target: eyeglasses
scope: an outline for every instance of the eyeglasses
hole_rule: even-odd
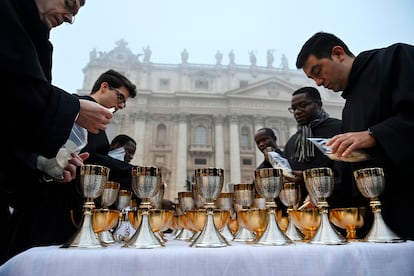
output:
[[[313,101],[303,101],[296,105],[294,105],[288,108],[288,110],[290,113],[294,113],[296,109],[302,110],[302,111],[306,109],[307,106],[313,103]]]
[[[75,22],[75,18],[76,12],[78,6],[77,4],[77,0],[64,0],[65,9],[67,10],[67,11],[71,16],[72,17],[70,22],[67,23],[73,24]]]
[[[110,85],[109,87],[110,89],[116,92],[117,96],[117,103],[119,104],[123,104],[125,108],[126,104],[126,99],[124,95],[116,88],[111,87]]]

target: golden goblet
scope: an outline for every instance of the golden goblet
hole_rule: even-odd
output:
[[[153,232],[158,232],[167,230],[171,225],[174,215],[174,211],[172,210],[158,209],[152,209],[148,212],[150,212],[149,217],[149,223],[151,228]],[[136,210],[128,213],[128,217],[132,224],[134,228],[138,228],[141,222],[142,216],[142,210]]]
[[[335,226],[346,230],[346,239],[349,241],[360,241],[357,237],[356,230],[364,225],[365,207],[356,208],[358,207],[350,207],[348,208],[334,208],[329,211],[329,219]]]
[[[328,167],[322,167],[318,168],[313,168],[302,171],[307,191],[313,197],[317,199],[317,205],[319,209],[321,217],[321,221],[318,230],[309,242],[310,244],[338,245],[346,244],[346,239],[334,227],[329,220],[328,212],[329,206],[327,199],[332,194],[334,185],[334,175],[332,169]]]
[[[253,243],[257,241],[261,236],[265,230],[268,222],[267,213],[266,209],[253,208],[251,209],[242,209],[237,212],[237,217],[239,224],[248,230],[255,233],[256,237]]]
[[[373,223],[369,232],[365,237],[365,241],[370,242],[378,242],[393,243],[404,242],[405,240],[400,237],[396,234],[388,227],[383,219],[381,212],[381,203],[378,197],[383,191],[385,187],[385,177],[383,169],[378,167],[368,168],[357,170],[353,172],[356,183],[358,189],[364,197],[369,198],[370,202],[370,206],[374,215]]]
[[[202,196],[205,200],[205,204],[204,206],[207,216],[205,224],[201,232],[197,237],[189,246],[202,247],[222,247],[230,245],[217,229],[214,220],[214,215],[215,201],[222,191],[224,179],[224,170],[220,168],[201,168],[195,170],[195,184],[198,194]]]
[[[110,169],[103,166],[87,164],[80,167],[80,179],[79,192],[85,199],[83,207],[83,215],[79,230],[61,247],[66,248],[72,247],[93,248],[103,247],[107,245],[100,240],[93,230],[92,221],[92,213],[95,208],[94,200],[102,195],[106,183],[108,178]]]
[[[116,210],[104,209],[94,209],[92,215],[92,224],[94,232],[98,234],[107,231],[116,225],[119,215],[120,211]]]
[[[300,210],[294,209],[290,211],[290,215],[293,222],[296,227],[302,232],[304,236],[303,240],[308,241],[312,239],[318,229],[320,225],[321,217],[318,208],[304,208]]]

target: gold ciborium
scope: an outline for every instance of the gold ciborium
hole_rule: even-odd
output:
[[[110,205],[114,204],[117,198],[119,190],[120,184],[120,183],[112,181],[107,181],[104,188],[101,198],[100,197],[101,205],[102,210],[108,210]],[[109,230],[113,227],[115,226],[117,221],[114,222],[116,223],[109,228],[105,230],[98,233],[99,236],[102,241],[106,243],[114,243],[115,241],[112,234]],[[117,215],[119,216],[120,212],[118,210]]]
[[[92,213],[95,208],[94,198],[95,199],[102,195],[105,185],[107,181],[110,169],[106,167],[97,165],[84,165],[80,167],[80,178],[79,193],[85,198],[85,202],[83,206],[83,215],[80,228],[66,243],[61,246],[64,248],[74,247],[89,248],[94,248],[106,246],[107,244],[103,243],[93,229],[92,220]]]
[[[206,223],[207,217],[207,213],[205,209],[198,209],[196,210],[188,210],[186,216],[187,216],[187,220],[191,226],[192,230],[193,228],[195,232],[201,233]],[[230,211],[226,210],[215,209],[213,213],[213,215],[214,223],[217,229],[223,229],[229,220],[230,216],[229,212]]]
[[[346,208],[334,208],[329,211],[329,219],[335,226],[346,230],[346,236],[345,238],[349,241],[361,241],[357,237],[356,229],[361,228],[364,224],[365,208],[363,207],[350,207]]]
[[[236,212],[236,217],[239,210],[250,209],[254,201],[255,195],[255,189],[254,184],[250,183],[241,183],[233,185],[234,208]],[[250,242],[254,241],[256,237],[254,232],[247,229],[240,224],[238,218],[235,220],[231,220],[230,226],[234,228],[236,221],[238,226],[237,231],[234,235],[233,241]]]
[[[383,242],[388,243],[401,242],[405,241],[393,232],[386,224],[383,219],[381,212],[381,203],[378,197],[383,191],[385,186],[385,181],[384,172],[382,168],[377,167],[371,168],[362,169],[354,171],[354,177],[356,181],[357,187],[364,197],[369,198],[370,202],[370,206],[374,215],[373,222],[370,230],[366,236],[364,240],[368,242]]]
[[[279,194],[279,197],[281,201],[287,208],[288,219],[287,223],[287,227],[285,233],[290,239],[294,241],[298,241],[303,240],[303,236],[301,232],[300,232],[292,221],[290,212],[293,210],[295,205],[300,201],[301,197],[300,192],[300,188],[299,184],[292,182],[288,182],[282,184],[282,189]]]
[[[280,228],[276,221],[276,216],[277,206],[275,200],[278,196],[282,188],[283,171],[281,169],[269,168],[264,168],[255,170],[255,184],[256,190],[262,197],[266,198],[267,221],[267,225],[265,230],[261,237],[255,241],[256,244],[261,245],[288,245],[294,243]]]
[[[190,210],[194,210],[195,206],[195,201],[193,197],[193,192],[188,191],[184,191],[182,192],[178,192],[178,204],[176,208],[177,210],[177,220],[179,228],[179,230],[176,236],[175,237],[176,240],[193,241],[191,240],[195,234],[194,230],[190,229],[191,227],[188,223],[186,213]]]
[[[255,234],[255,240],[253,241],[247,241],[247,243],[255,243],[262,235],[265,230],[268,223],[268,220],[267,213],[266,209],[252,208],[250,209],[242,209],[237,212],[237,218],[240,225],[249,231],[254,232]]]
[[[148,212],[150,212],[149,219],[149,223],[151,228],[154,233],[156,233],[167,230],[171,225],[174,215],[174,211],[172,210],[156,209],[152,209]],[[141,222],[142,218],[142,210],[134,210],[136,211],[129,212],[128,215],[129,219],[134,227],[134,228],[138,228]]]
[[[312,239],[320,225],[321,217],[318,208],[304,208],[300,210],[298,209],[294,209],[290,211],[290,217],[295,226],[304,234],[303,241],[308,241]]]
[[[218,228],[220,232],[228,241],[233,240],[234,236],[230,228],[229,223],[232,215],[234,215],[233,202],[233,193],[229,192],[221,192],[219,196],[216,201],[216,205],[220,210],[224,210],[229,212],[229,218],[225,225],[222,228],[218,227]]]
[[[326,199],[331,195],[334,187],[333,172],[331,168],[325,167],[318,168],[314,168],[303,171],[303,174],[306,188],[311,197],[317,199],[317,205],[320,212],[321,218],[320,226],[315,234],[309,242],[309,243],[314,244],[339,245],[347,243],[346,239],[336,230],[329,220],[328,213],[329,206]]]
[[[159,190],[161,185],[161,169],[156,167],[133,166],[131,170],[132,178],[132,188],[137,197],[142,199],[139,209],[141,209],[141,222],[133,236],[125,243],[123,247],[129,247],[143,249],[156,248],[164,246],[164,243],[158,238],[156,236],[152,230],[149,221],[151,205],[151,197],[155,196]]]
[[[195,170],[195,183],[198,193],[205,199],[206,221],[202,231],[190,245],[192,247],[224,247],[230,245],[218,230],[214,222],[214,216],[215,202],[222,190],[224,179],[224,170],[220,168],[201,168]]]
[[[115,241],[113,239],[109,242],[106,241],[101,238],[103,236],[100,234],[107,232],[109,233],[109,229],[113,228],[116,224],[119,216],[120,211],[116,210],[105,209],[101,208],[103,209],[94,209],[92,213],[92,224],[95,234],[96,232],[103,243],[108,244]]]

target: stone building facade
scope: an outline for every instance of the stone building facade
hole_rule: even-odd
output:
[[[84,69],[84,83],[82,89],[78,90],[78,94],[89,94],[93,83],[101,73],[111,68],[123,73],[137,85],[138,91],[137,97],[128,100],[126,108],[115,115],[107,131],[110,140],[119,133],[129,134],[137,141],[137,150],[132,163],[138,165],[160,167],[167,186],[164,197],[174,200],[180,191],[185,191],[194,180],[194,169],[206,167],[219,167],[224,169],[225,184],[252,183],[255,167],[263,161],[263,155],[257,148],[254,141],[255,130],[264,127],[268,127],[274,130],[281,148],[296,130],[296,122],[287,109],[290,105],[291,95],[293,91],[303,86],[316,86],[301,70],[290,69],[283,54],[281,66],[274,67],[272,53],[268,51],[268,63],[264,66],[257,65],[255,57],[250,55],[250,65],[240,65],[235,63],[234,52],[229,52],[229,64],[222,64],[222,54],[217,51],[214,64],[196,64],[189,62],[189,53],[185,48],[181,54],[181,64],[161,64],[151,62],[151,51],[148,47],[144,49],[144,58],[140,60],[141,54],[134,54],[127,46],[125,41],[119,40],[114,49],[106,53],[92,51],[89,62]],[[344,101],[339,95],[319,87],[325,110],[333,117],[340,118]]]

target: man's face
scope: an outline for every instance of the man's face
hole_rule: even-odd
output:
[[[321,105],[319,101],[312,100],[308,98],[306,93],[302,93],[300,94],[292,95],[290,111],[293,112],[293,115],[298,125],[307,125],[317,117],[321,109]]]
[[[84,3],[84,0],[37,0],[36,2],[41,20],[47,25],[50,29],[58,26],[65,22],[69,23],[73,23],[76,14],[78,13],[81,6],[81,1]]]
[[[271,147],[275,149],[277,148],[276,141],[274,138],[266,134],[267,133],[263,131],[259,131],[255,136],[255,141],[258,148],[261,152],[264,152],[267,147]]]
[[[339,55],[331,55],[332,59],[327,58],[323,58],[319,59],[312,55],[311,55],[304,64],[303,71],[309,78],[313,79],[318,86],[322,86],[328,89],[332,90],[336,92],[344,90],[346,86],[349,69],[344,61],[343,56]]]

